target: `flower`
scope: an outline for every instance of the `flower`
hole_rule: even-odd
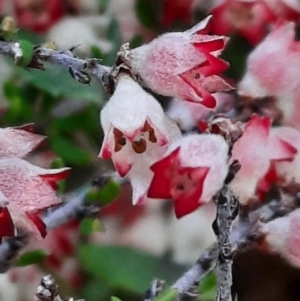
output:
[[[245,126],[243,135],[233,146],[231,159],[232,161],[236,160],[240,163],[241,167],[230,184],[229,184],[234,193],[239,199],[240,203],[244,205],[249,204],[257,198],[257,193],[260,191],[266,191],[269,189],[270,181],[275,181],[273,166],[276,162],[287,160],[291,160],[295,155],[295,148],[288,143],[270,134],[271,126],[271,119],[253,114],[250,120]]]
[[[0,190],[6,199],[8,204],[7,207],[16,226],[27,230],[43,237],[46,235],[46,231],[45,226],[42,221],[36,213],[41,210],[51,206],[59,204],[60,200],[54,190],[57,181],[64,179],[69,175],[69,168],[51,169],[45,169],[31,164],[20,158],[0,158]]]
[[[173,199],[174,203],[175,215],[179,218],[190,213],[203,204],[209,202],[212,198],[223,185],[228,172],[228,164],[227,160],[228,152],[228,145],[221,136],[212,134],[193,134],[177,140],[169,146],[163,158],[151,166],[151,170],[155,173],[148,190],[148,197],[152,198]]]
[[[292,152],[293,150],[295,155],[290,160],[278,161],[275,163],[275,167],[277,175],[281,184],[290,184],[294,182],[300,184],[300,174],[299,170],[300,162],[300,132],[294,128],[288,127],[275,127],[277,128],[272,128],[271,132],[271,136],[277,139],[286,143],[287,147],[290,147]],[[276,148],[273,148],[273,151],[276,151]]]
[[[127,176],[130,180],[133,188],[133,203],[135,204],[142,200],[145,196],[146,191],[152,175],[149,166],[163,156],[168,144],[181,135],[179,128],[165,114],[161,106],[152,95],[146,92],[127,74],[120,74],[115,92],[102,110],[100,115],[102,127],[105,135],[99,156],[104,159],[112,159],[115,168],[121,177]]]
[[[130,50],[129,54],[126,59],[131,68],[141,79],[142,84],[157,93],[162,95],[175,97],[183,100],[201,103],[205,106],[210,108],[214,108],[216,103],[214,97],[210,94],[219,91],[228,91],[233,89],[219,74],[228,68],[229,64],[218,57],[222,52],[228,40],[225,36],[208,35],[209,27],[211,15],[201,22],[185,32],[175,32],[165,34],[140,47]]]
[[[300,267],[300,239],[299,235],[300,221],[300,209],[297,209],[286,216],[277,218],[263,225],[262,226],[262,232],[265,233],[265,243],[269,251],[276,253],[280,255],[288,262],[295,267]]]
[[[294,30],[295,24],[290,22],[280,22],[270,33],[253,51],[248,58],[246,72],[238,86],[238,92],[240,96],[249,97],[253,99],[271,96],[275,98],[277,108],[281,114],[281,120],[282,125],[287,125],[300,128],[300,121],[298,117],[300,108],[299,98],[300,92],[300,82],[298,72],[300,65],[300,42],[295,41],[295,34]]]
[[[22,28],[30,30],[39,33],[44,33],[61,18],[63,17],[64,13],[64,8],[63,3],[59,0],[37,0],[33,1],[29,0],[13,0],[14,8],[17,20],[19,24]]]
[[[264,0],[249,0],[245,1],[241,0],[223,0],[218,2],[218,4],[212,8],[211,13],[214,17],[213,22],[213,29],[217,34],[226,35],[233,31],[237,32],[248,39],[253,44],[257,44],[264,36],[267,29],[267,25],[277,20],[276,17]]]
[[[0,157],[23,157],[40,145],[46,138],[46,137],[33,133],[33,124],[28,124],[18,127],[14,127],[0,128]]]
[[[173,98],[168,107],[166,114],[172,118],[179,125],[182,130],[188,131],[192,129],[197,126],[198,122],[205,120],[210,116],[216,113],[222,112],[223,113],[229,110],[233,105],[233,96],[228,93],[217,92],[217,93],[212,94],[216,101],[216,107],[213,109],[208,108],[200,104],[191,102],[185,102],[179,99]]]

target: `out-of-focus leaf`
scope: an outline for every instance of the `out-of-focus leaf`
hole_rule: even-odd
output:
[[[99,189],[95,188],[96,189],[90,189],[90,190],[87,194],[87,201],[94,202],[100,202],[101,205],[106,205],[110,203],[116,199],[120,192],[120,185],[114,181],[109,181],[103,188]]]
[[[66,163],[67,165],[69,164],[84,165],[91,163],[91,158],[88,152],[80,148],[70,141],[60,136],[55,136],[49,141],[50,143],[50,147],[54,150],[56,154],[62,158]]]
[[[132,38],[130,42],[130,46],[131,48],[135,48],[141,46],[143,43],[143,36],[139,34],[136,35]]]
[[[158,295],[154,300],[155,301],[171,301],[175,300],[175,299],[177,296],[177,290],[173,288],[169,288],[167,289]]]
[[[31,61],[34,53],[34,47],[32,43],[26,40],[21,40],[19,41],[20,45],[23,55],[19,62],[17,62],[17,64],[24,67],[28,65]]]
[[[44,37],[41,35],[36,34],[38,33],[34,33],[30,31],[25,30],[21,28],[19,28],[16,35],[17,35],[17,39],[15,40],[21,40],[19,39],[27,40],[34,44],[35,45],[39,45],[44,42]]]
[[[157,31],[159,27],[160,19],[160,15],[162,10],[161,8],[162,4],[162,0],[137,0],[135,6],[136,15],[142,25],[150,29]]]
[[[116,57],[116,54],[120,47],[122,43],[122,39],[119,25],[118,21],[114,18],[113,17],[108,27],[107,34],[107,39],[113,43],[113,47],[112,51],[104,56],[104,61],[103,59],[104,64],[108,65],[112,65],[115,61]]]
[[[16,264],[16,266],[22,267],[34,264],[42,263],[44,260],[49,254],[48,254],[44,251],[46,250],[38,249],[26,253],[20,256],[17,261]]]
[[[94,232],[105,232],[105,228],[101,221],[99,219],[95,218],[86,218],[82,220],[80,226],[80,231],[82,234],[87,236],[93,233]]]
[[[104,55],[100,48],[97,46],[92,46],[91,49],[91,56],[94,58],[103,59],[104,57]]]
[[[113,296],[112,296],[110,300],[111,301],[123,301],[117,297]]]
[[[77,82],[71,77],[65,69],[59,66],[47,65],[46,71],[38,70],[31,70],[29,71],[21,68],[17,68],[17,73],[21,78],[22,80],[31,84],[37,88],[50,94],[55,97],[59,97],[72,98],[99,103],[102,103],[103,97],[100,87],[95,84],[94,82],[90,85],[84,85]]]
[[[109,2],[109,0],[98,0],[100,10],[103,11],[105,11],[107,9]]]
[[[17,86],[11,81],[7,81],[4,85],[3,88],[4,94],[9,101],[10,103],[9,112],[5,115],[5,119],[9,124],[12,120],[13,123],[31,122],[35,120],[34,111],[33,111],[31,103],[28,102],[22,89]]]
[[[110,290],[105,284],[97,279],[91,279],[91,280],[87,282],[83,289],[80,289],[80,297],[81,297],[86,300],[90,301],[109,300],[109,296],[111,295]]]
[[[79,258],[86,271],[98,279],[112,289],[121,289],[128,292],[135,293],[141,293],[148,289],[149,285],[154,278],[164,279],[171,284],[176,278],[184,272],[184,269],[174,264],[169,263],[166,259],[158,258],[152,255],[125,247],[113,246],[81,245],[79,252]]]
[[[200,300],[202,301],[206,301],[215,300],[216,293],[217,287],[217,280],[216,275],[214,271],[212,271],[202,280],[199,288]]]

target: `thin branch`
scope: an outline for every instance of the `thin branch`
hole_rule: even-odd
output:
[[[233,253],[232,242],[230,241],[230,237],[232,225],[233,220],[236,218],[238,211],[238,201],[236,198],[228,188],[225,184],[223,188],[220,192],[215,198],[215,200],[217,207],[217,214],[216,223],[217,229],[216,233],[218,245],[217,275],[217,279],[218,287],[216,301],[232,301],[231,295],[232,277]]]
[[[59,51],[41,47],[38,46],[34,48],[34,53],[31,62],[26,66],[28,67],[38,69],[44,69],[44,62],[48,62],[53,64],[62,66],[68,69],[71,76],[76,80],[81,83],[86,84],[90,83],[91,77],[97,78],[102,84],[105,89],[109,89],[109,74],[111,70],[111,67],[101,65],[99,59],[91,58],[85,60],[75,57],[72,51],[77,47],[74,47],[69,50],[65,50]],[[0,54],[13,58],[16,64],[19,64],[23,57],[23,52],[20,43],[16,42],[12,42],[0,41]]]
[[[35,300],[38,301],[63,301],[63,299],[59,294],[58,290],[58,286],[55,281],[53,277],[50,275],[48,275],[43,277],[40,283],[40,284],[37,288],[37,292],[35,296]],[[74,298],[70,297],[65,301],[74,301]],[[85,301],[82,299],[80,300],[76,300],[79,301]]]

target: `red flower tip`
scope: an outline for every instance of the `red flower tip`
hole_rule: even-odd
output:
[[[45,238],[47,234],[47,231],[46,226],[43,221],[37,214],[38,213],[25,212],[26,215],[31,222],[33,222],[33,223],[38,230],[42,238]]]
[[[15,233],[15,227],[12,220],[11,216],[7,207],[0,207],[0,225],[1,223],[0,232],[0,243],[3,237],[14,237]]]

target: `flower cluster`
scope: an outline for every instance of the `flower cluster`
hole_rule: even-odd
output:
[[[51,169],[45,169],[34,165],[22,159],[30,152],[44,142],[46,137],[33,133],[33,124],[29,124],[21,127],[0,128],[0,190],[1,204],[0,215],[1,225],[0,239],[6,236],[15,236],[17,228],[44,238],[46,234],[46,229],[44,224],[38,214],[40,210],[59,204],[60,200],[55,191],[58,186],[57,181],[64,179],[69,175],[69,168]]]

